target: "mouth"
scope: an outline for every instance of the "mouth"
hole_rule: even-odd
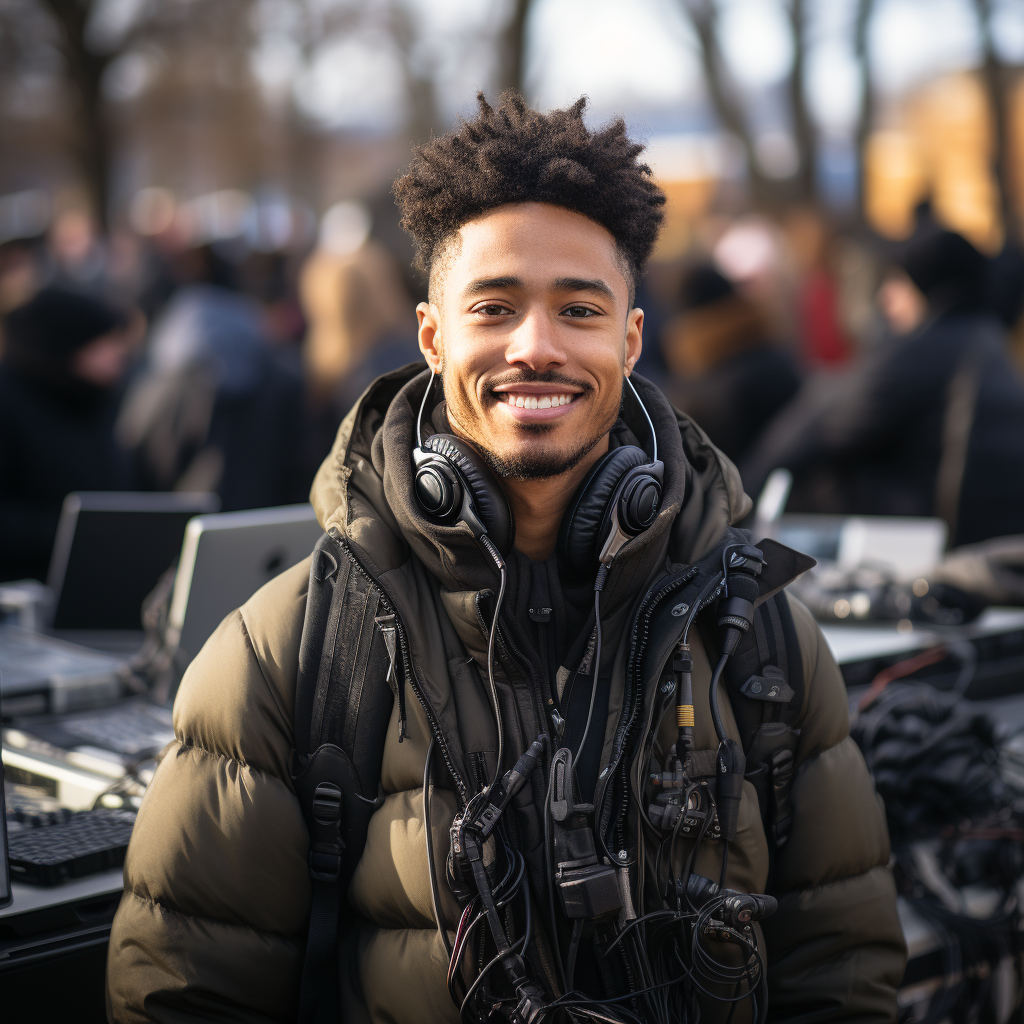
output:
[[[583,394],[582,390],[573,388],[564,384],[531,384],[524,383],[503,385],[494,389],[492,394],[497,404],[518,422],[541,422],[559,418],[567,413],[569,409]]]

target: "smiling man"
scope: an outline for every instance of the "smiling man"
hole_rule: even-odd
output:
[[[478,117],[423,147],[395,190],[431,288],[417,312],[425,362],[376,380],[346,418],[311,495],[326,534],[310,559],[281,575],[225,620],[188,670],[175,703],[175,735],[145,797],[125,866],[126,892],[111,935],[107,993],[113,1021],[478,1021],[643,1020],[891,1021],[904,962],[884,817],[848,727],[843,680],[810,615],[781,589],[803,562],[781,546],[757,548],[732,525],[750,510],[735,468],[633,368],[642,348],[643,312],[634,306],[635,288],[656,239],[664,200],[620,121],[594,132],[583,123],[583,104],[541,115],[510,95],[494,110],[481,97]]]

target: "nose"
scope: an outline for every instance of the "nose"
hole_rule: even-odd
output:
[[[565,351],[559,340],[557,327],[543,310],[528,310],[510,334],[505,355],[506,361],[511,365],[524,366],[538,372],[564,365],[567,360]]]

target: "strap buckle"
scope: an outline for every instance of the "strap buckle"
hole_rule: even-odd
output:
[[[322,782],[316,788],[312,804],[312,811],[314,819],[318,822],[325,825],[340,821],[341,815],[342,794],[339,787],[329,782]]]
[[[322,882],[336,882],[340,875],[342,856],[345,846],[340,834],[340,824],[342,809],[342,792],[338,786],[329,782],[322,782],[316,787],[312,804],[312,829],[313,833],[308,860],[311,880]]]
[[[328,882],[336,882],[339,878],[341,866],[341,845],[318,843],[312,845],[309,854],[309,869],[311,879],[315,881]]]

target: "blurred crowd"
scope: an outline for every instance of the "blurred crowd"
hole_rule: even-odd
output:
[[[238,239],[196,240],[174,229],[143,235],[119,231],[105,238],[82,213],[64,213],[40,237],[9,240],[0,249],[0,580],[45,577],[62,501],[73,490],[215,491],[224,511],[302,501],[346,411],[375,376],[419,358],[413,309],[425,288],[411,273],[392,224],[362,203],[345,202],[328,209],[311,244],[281,251],[256,250]],[[936,223],[925,203],[912,236],[900,244],[881,241],[862,230],[840,232],[810,210],[779,217],[707,218],[683,257],[655,261],[637,299],[646,311],[644,353],[637,370],[657,383],[739,467],[747,490],[755,499],[773,469],[791,472],[790,512],[940,516],[948,523],[951,546],[1024,532],[1024,375],[1018,353],[1024,295],[1024,253],[1011,241],[994,257]]]

